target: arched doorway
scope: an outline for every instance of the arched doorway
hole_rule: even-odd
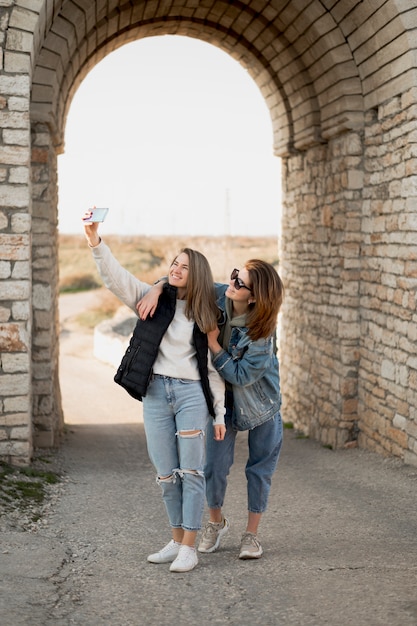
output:
[[[48,129],[52,131],[50,136],[56,151],[62,149],[65,120],[71,100],[79,84],[91,67],[109,52],[131,40],[156,34],[176,34],[196,37],[220,47],[237,60],[248,70],[264,96],[269,109],[274,131],[274,152],[285,157],[297,149],[304,149],[322,139],[319,132],[321,116],[325,119],[326,133],[330,136],[332,126],[340,134],[340,115],[327,106],[321,113],[319,99],[312,86],[304,84],[304,70],[295,48],[284,46],[284,42],[277,38],[276,24],[255,13],[250,5],[226,5],[218,3],[207,9],[196,7],[191,17],[186,7],[171,7],[165,15],[159,15],[157,4],[138,5],[134,10],[122,4],[118,11],[108,13],[99,24],[95,23],[95,12],[90,8],[82,12],[69,3],[54,20],[42,46],[34,76],[32,103],[32,116],[53,119],[55,125],[48,124]],[[358,89],[353,81],[339,80],[339,97],[349,99],[352,88]],[[360,111],[350,112],[350,120],[344,115],[343,129],[349,129],[364,117]],[[252,24],[251,38],[259,30],[263,36],[256,39],[259,50],[248,38],[248,19]],[[56,89],[51,81],[51,69],[60,77],[60,89]],[[283,81],[290,66],[296,71],[290,85],[287,79]],[[215,22],[207,17],[220,8],[223,9]],[[299,19],[304,28],[307,24],[306,14],[300,13]],[[352,108],[357,110],[361,103],[358,99]],[[77,39],[82,39],[85,45],[77,46]],[[77,37],[73,38],[74,30],[81,29]],[[226,23],[230,27],[224,32]],[[45,94],[49,95],[45,103]],[[121,31],[120,24],[125,24]]]
[[[287,285],[281,352],[286,418],[327,445],[338,448],[358,439],[361,445],[415,462],[417,449],[415,426],[415,361],[412,348],[414,307],[412,243],[416,228],[411,200],[416,196],[412,155],[408,147],[413,142],[416,94],[415,44],[409,35],[413,10],[391,0],[369,4],[343,1],[328,7],[322,2],[265,4],[255,2],[163,3],[96,0],[92,2],[39,3],[39,9],[10,8],[5,63],[9,75],[2,80],[11,106],[19,106],[16,92],[29,93],[32,142],[31,183],[9,179],[21,195],[12,201],[32,210],[32,323],[23,321],[33,338],[32,369],[25,372],[38,439],[53,443],[59,414],[59,391],[54,379],[56,359],[56,278],[53,261],[56,254],[56,153],[62,150],[65,120],[72,96],[89,69],[111,51],[129,41],[157,34],[178,34],[199,38],[223,49],[246,68],[264,95],[274,127],[274,152],[284,159],[284,209],[281,270]],[[19,351],[17,342],[9,341],[10,352]],[[10,164],[13,159],[6,150],[3,157]],[[9,235],[17,236],[8,220]],[[13,291],[11,299],[26,298]],[[6,406],[16,409],[18,403],[6,402]],[[19,324],[8,332],[19,333]]]

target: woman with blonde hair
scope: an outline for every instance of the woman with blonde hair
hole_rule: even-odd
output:
[[[233,464],[236,436],[239,431],[248,431],[248,458],[245,470],[247,482],[248,514],[246,529],[242,536],[239,554],[240,559],[256,559],[262,556],[263,550],[257,535],[262,514],[266,511],[273,473],[276,468],[282,445],[283,431],[280,409],[281,401],[279,366],[276,351],[276,334],[277,318],[283,301],[284,287],[280,277],[272,265],[262,260],[254,259],[246,262],[243,268],[232,270],[229,284],[216,284],[217,305],[222,313],[217,328],[208,333],[208,343],[213,359],[213,365],[225,381],[226,435],[219,441],[211,436],[211,425],[208,426],[205,473],[206,479],[206,494],[209,511],[209,519],[198,546],[199,552],[212,553],[219,547],[221,539],[229,529],[229,521],[222,512],[227,485],[227,477]],[[138,310],[141,315],[153,314],[160,285],[138,304]]]
[[[218,314],[211,270],[206,258],[199,252],[185,247],[174,259],[169,268],[168,280],[164,285],[153,315],[138,320],[128,349],[114,378],[135,398],[143,401],[145,430],[149,456],[155,468],[173,537],[162,549],[149,555],[147,560],[152,563],[171,563],[170,572],[192,571],[198,562],[195,546],[197,531],[201,528],[205,497],[204,461],[205,457],[205,433],[210,419],[215,439],[221,440],[225,435],[224,416],[224,383],[212,365],[208,349],[207,332],[216,328]],[[85,233],[99,272],[107,288],[136,313],[136,303],[151,289],[151,285],[139,280],[120,265],[98,234],[98,223],[89,221],[92,212],[87,212],[83,218]]]

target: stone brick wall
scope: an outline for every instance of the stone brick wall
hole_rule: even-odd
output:
[[[369,113],[365,130],[365,172],[362,229],[363,235],[360,301],[361,319],[361,355],[359,371],[359,444],[382,453],[403,457],[407,462],[416,464],[417,454],[417,313],[416,309],[417,285],[417,86],[400,95],[397,95]]]
[[[63,425],[63,418],[60,393],[58,363],[59,349],[58,290],[58,227],[57,207],[58,203],[57,192],[57,156],[47,124],[35,123],[32,126],[32,147],[31,158],[33,210],[32,221],[32,278],[33,282],[32,301],[33,324],[32,355],[32,365],[34,445],[39,447],[54,446],[58,444]]]
[[[285,195],[282,248],[282,270],[286,279],[287,293],[282,318],[282,376],[285,418],[305,433],[332,447],[351,444],[357,439],[360,446],[404,459],[408,463],[417,465],[417,391],[416,324],[417,250],[416,245],[417,211],[417,87],[391,99],[367,114],[364,134],[352,133],[330,141],[327,145],[287,159],[284,177]]]
[[[284,195],[281,252],[282,272],[285,277],[286,293],[281,320],[283,413],[286,421],[293,422],[298,429],[332,447],[339,447],[357,439],[357,398],[360,326],[359,311],[361,221],[361,200],[363,180],[363,139],[359,133],[347,133],[324,146],[312,148],[303,154],[286,159],[283,177]]]
[[[13,58],[4,52],[5,42],[13,3],[3,0],[1,4],[0,21],[0,37],[2,46],[0,84],[0,299],[0,458],[19,464],[25,463],[32,454],[32,417],[31,404],[32,398],[31,343],[32,335],[31,312],[31,196],[30,173],[30,126],[29,113],[31,84],[28,59],[19,58],[14,66]]]

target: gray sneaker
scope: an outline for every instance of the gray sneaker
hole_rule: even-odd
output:
[[[211,522],[209,521],[206,525],[200,541],[198,547],[198,551],[204,553],[212,553],[218,548],[220,543],[221,537],[227,533],[230,527],[230,524],[227,518],[223,517],[223,521],[218,523]]]
[[[263,553],[263,550],[261,545],[255,534],[249,532],[245,532],[242,536],[240,551],[239,556],[240,559],[256,559],[261,557]]]

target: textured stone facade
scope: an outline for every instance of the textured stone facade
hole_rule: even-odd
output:
[[[417,453],[417,312],[416,308],[417,282],[417,86],[409,90],[388,100],[376,110],[369,113],[365,129],[365,172],[362,211],[362,258],[360,300],[361,357],[359,367],[359,444],[368,448],[402,457],[414,465]]]
[[[356,438],[357,424],[359,343],[360,339],[360,277],[361,199],[363,179],[363,143],[360,133],[346,133],[322,146],[311,148],[302,154],[286,159],[285,190],[285,202],[282,245],[283,273],[287,290],[282,319],[282,345],[286,347],[282,355],[282,381],[285,400],[284,415],[306,433],[333,447],[339,447]]]
[[[208,1],[37,0],[0,0],[0,458],[19,464],[29,461],[34,445],[57,446],[63,424],[58,375],[57,270],[57,154],[64,149],[65,123],[71,100],[84,77],[104,57],[119,46],[142,37],[167,34],[196,37],[221,48],[247,68],[264,97],[271,114],[274,152],[283,159],[284,204],[281,249],[281,271],[286,287],[280,346],[284,419],[328,446],[358,445],[417,464],[416,373],[417,184],[417,81],[416,54],[417,8],[413,0],[344,0]]]

